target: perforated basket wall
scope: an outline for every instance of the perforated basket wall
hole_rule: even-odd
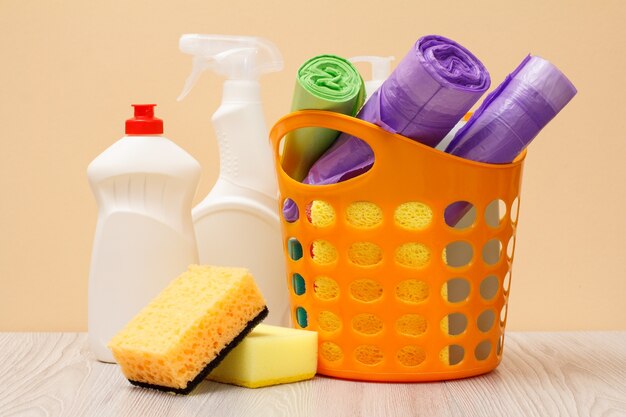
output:
[[[507,165],[482,164],[448,155],[354,118],[322,111],[302,111],[285,116],[273,127],[270,136],[273,145],[282,204],[287,199],[293,200],[299,209],[299,219],[289,222],[281,215],[284,244],[294,326],[319,332],[319,373],[342,378],[385,381],[443,380],[480,374],[495,369],[502,357],[506,316],[523,159]],[[349,133],[366,141],[372,148],[376,158],[373,167],[363,175],[338,184],[323,186],[309,186],[291,179],[280,167],[278,152],[280,141],[288,131],[311,126],[325,127]],[[443,214],[449,205],[459,201],[471,203],[475,208],[455,228],[447,224]]]

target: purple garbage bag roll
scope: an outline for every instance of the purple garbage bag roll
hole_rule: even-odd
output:
[[[475,161],[490,163],[511,163],[574,96],[578,92],[574,86],[561,71],[545,59],[528,55],[514,71],[491,93],[487,97],[465,126],[460,129],[445,150],[451,154]],[[459,203],[453,208],[449,207],[445,215],[447,224],[455,225],[469,209],[468,205]]]
[[[529,55],[522,62],[484,101],[465,126],[459,130],[445,151],[464,158],[486,163],[508,163],[514,160],[538,134],[574,96],[578,92],[574,86],[561,71],[545,59]]]
[[[470,52],[458,43],[441,36],[429,35],[419,39],[389,77],[370,98],[357,115],[358,118],[378,125],[388,131],[400,134],[432,147],[436,146],[477,101],[490,86],[489,74],[483,64]],[[303,182],[310,184],[328,184],[347,180],[369,169],[374,161],[374,156],[368,144],[343,132],[330,149],[314,164]]]

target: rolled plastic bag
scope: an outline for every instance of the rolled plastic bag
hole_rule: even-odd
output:
[[[480,162],[495,163],[511,163],[576,94],[577,90],[568,78],[556,67],[548,61],[540,57],[528,55],[514,71],[491,93],[487,97],[465,126],[459,130],[445,151],[454,155]]]
[[[378,125],[388,131],[400,134],[430,146],[435,146],[460,120],[490,86],[489,74],[482,63],[470,52],[458,43],[441,36],[429,35],[419,39],[389,77],[366,103],[358,114],[358,118]],[[312,167],[303,182],[310,184],[329,184],[346,180],[368,170],[374,162],[374,156],[369,146],[358,138],[343,133]]]
[[[291,110],[293,111],[310,109],[331,111],[354,116],[363,105],[365,98],[365,86],[362,78],[354,66],[346,59],[333,55],[322,55],[311,58],[298,69]],[[312,165],[330,146],[340,133],[330,129],[315,127],[299,129],[289,133],[286,137],[281,163],[286,173],[298,181],[302,181]]]
[[[520,64],[494,91],[490,93],[469,120],[457,133],[444,152],[471,160],[489,163],[510,163],[522,152],[537,135],[567,104],[576,94],[577,90],[568,78],[556,67],[548,61],[540,57],[528,55]],[[461,202],[447,208],[445,215],[446,224],[454,226],[472,206]]]

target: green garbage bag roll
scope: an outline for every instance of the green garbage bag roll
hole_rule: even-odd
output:
[[[363,80],[356,68],[346,59],[333,55],[319,55],[308,60],[298,69],[291,110],[326,110],[353,116],[357,114],[363,104],[365,97],[365,89]],[[300,181],[304,178],[313,164],[332,144],[340,132],[323,128],[312,127],[299,129],[286,135],[281,161],[284,171],[293,178]]]

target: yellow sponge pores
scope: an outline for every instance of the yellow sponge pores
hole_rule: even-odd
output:
[[[287,328],[260,324],[209,374],[208,379],[250,388],[255,388],[310,379],[315,375],[317,367],[317,333],[305,330]]]
[[[111,340],[108,345],[127,379],[135,385],[183,394],[189,393],[249,331],[267,315],[266,303],[248,270],[241,268],[232,268],[192,265],[188,270],[173,281],[117,334]]]

